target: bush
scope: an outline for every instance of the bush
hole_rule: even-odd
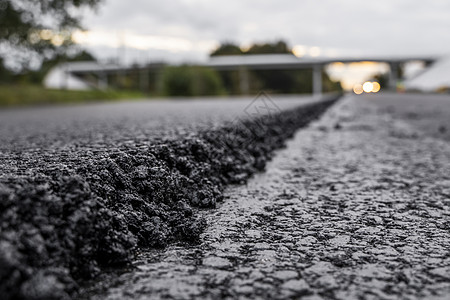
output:
[[[196,96],[219,95],[225,94],[223,84],[219,75],[213,70],[208,68],[195,66],[181,65],[183,66],[169,66],[164,69],[162,76],[162,94],[169,96]]]

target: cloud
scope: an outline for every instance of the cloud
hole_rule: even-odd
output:
[[[149,38],[155,40],[154,48],[158,50],[158,38],[162,45],[169,40],[187,41],[192,45],[200,44],[212,46],[221,41],[233,41],[243,44],[284,39],[291,45],[302,45],[332,49],[338,53],[350,53],[392,55],[442,54],[450,51],[450,29],[450,2],[445,0],[422,1],[414,0],[380,0],[371,2],[356,0],[277,0],[249,0],[245,1],[231,0],[226,1],[208,0],[182,0],[160,1],[134,0],[135,1],[106,0],[97,15],[89,14],[85,20],[86,27],[94,31],[127,32],[146,41],[148,45],[153,45]],[[185,48],[186,52],[199,51],[206,55],[209,47],[194,47]]]

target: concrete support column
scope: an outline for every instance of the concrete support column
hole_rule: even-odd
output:
[[[319,64],[313,66],[313,74],[312,78],[313,84],[313,96],[317,98],[321,97],[322,95],[322,66]]]
[[[397,63],[392,62],[390,63],[389,64],[390,69],[389,74],[389,89],[396,90],[397,86],[397,83],[399,79],[398,77],[399,73],[399,64]]]
[[[249,73],[247,69],[243,67],[240,67],[239,70],[239,77],[240,87],[240,91],[242,95],[248,95],[250,91],[249,78]]]
[[[107,89],[108,87],[108,80],[106,72],[102,72],[98,73],[98,88],[101,89]]]

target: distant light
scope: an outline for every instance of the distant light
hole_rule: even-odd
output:
[[[292,50],[295,56],[300,57],[304,57],[302,56],[306,55],[306,47],[301,45],[298,45],[294,46]]]
[[[36,44],[40,42],[41,38],[40,39],[40,34],[38,32],[34,32],[30,34],[29,39],[30,43],[32,44]]]
[[[86,43],[86,42],[88,38],[88,34],[85,32],[78,30],[74,32],[73,32],[71,36],[72,43],[73,42],[79,44],[81,44]]]
[[[64,43],[64,39],[61,35],[57,34],[59,35],[54,35],[51,40],[51,42],[54,46],[58,47],[62,45]]]
[[[360,84],[356,84],[355,86],[354,84],[353,90],[355,94],[359,95],[363,93],[363,86]]]
[[[372,82],[373,85],[372,92],[375,93],[379,92],[381,88],[380,84],[377,82]]]
[[[345,69],[346,66],[345,65],[343,62],[333,62],[335,63],[330,64],[334,67],[338,69],[339,69],[340,72],[342,70]]]
[[[373,83],[368,81],[364,83],[362,87],[363,87],[363,91],[367,93],[368,93],[372,92],[373,88]]]
[[[320,56],[321,52],[321,49],[318,47],[311,47],[309,50],[309,55],[312,57],[316,57]]]
[[[240,45],[240,47],[241,51],[246,52],[251,48],[251,44],[247,44],[249,43]],[[219,44],[217,48],[221,46]]]
[[[53,34],[51,30],[45,29],[40,31],[40,38],[43,40],[50,40],[53,36]]]

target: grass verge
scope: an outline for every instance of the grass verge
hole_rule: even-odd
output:
[[[29,106],[33,106],[53,104],[64,104],[83,103],[91,101],[108,101],[126,99],[135,99],[147,97],[146,95],[138,91],[97,90],[81,91],[47,89],[41,86],[35,85],[0,85],[0,107]]]

